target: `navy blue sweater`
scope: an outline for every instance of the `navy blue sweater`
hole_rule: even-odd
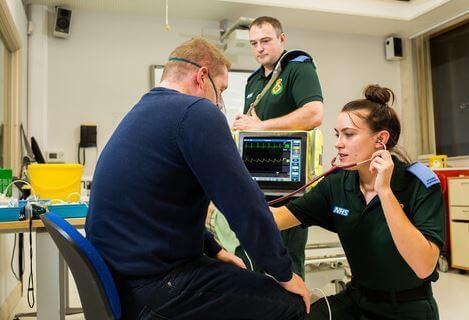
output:
[[[256,263],[279,281],[288,281],[291,276],[291,262],[261,191],[250,176],[240,157],[223,114],[209,100],[182,94],[173,90],[162,88],[155,88],[145,95],[123,119],[104,148],[98,161],[93,179],[89,210],[86,223],[86,233],[88,238],[97,248],[114,270],[121,275],[138,276],[163,275],[179,265],[199,257],[204,253],[213,256],[218,252],[219,247],[205,229],[204,225],[209,199],[222,211],[244,247]]]

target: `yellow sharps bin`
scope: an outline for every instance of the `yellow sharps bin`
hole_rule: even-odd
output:
[[[83,172],[83,165],[77,164],[30,164],[27,169],[30,182],[34,191],[34,193],[40,197],[40,199],[59,199],[68,202],[78,201],[80,199],[81,183],[81,179]]]

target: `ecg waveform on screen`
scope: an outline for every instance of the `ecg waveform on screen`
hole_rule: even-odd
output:
[[[275,176],[289,173],[291,142],[279,141],[268,142],[262,141],[250,141],[243,144],[243,159],[246,166],[251,173],[271,174]]]
[[[285,163],[287,164],[291,161],[287,158],[278,159],[262,158],[252,158],[246,157],[244,161],[247,163]]]
[[[290,147],[290,143],[280,142],[246,142],[244,146],[245,149],[289,149]]]

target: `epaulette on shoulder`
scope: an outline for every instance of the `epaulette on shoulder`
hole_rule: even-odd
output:
[[[299,56],[289,61],[290,62],[298,62],[305,63],[303,62],[311,63],[316,70],[316,65],[314,59],[312,57],[308,56]]]
[[[291,62],[299,62],[312,61],[312,58],[308,56],[304,55],[299,55],[301,56],[298,56],[288,61]]]
[[[440,182],[437,176],[431,169],[419,162],[416,162],[408,167],[406,170],[414,175],[428,188],[436,184],[439,184]]]
[[[316,68],[316,66],[314,60],[311,55],[310,56],[307,52],[300,50],[292,50],[285,53],[281,60],[282,68],[282,69],[286,67],[286,63],[287,64],[291,62],[308,62],[313,64],[314,68]]]

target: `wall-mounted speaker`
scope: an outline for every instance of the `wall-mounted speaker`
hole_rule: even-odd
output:
[[[72,10],[61,7],[56,7],[56,14],[54,26],[54,33],[53,31],[54,36],[62,38],[68,38],[70,35],[71,24]]]
[[[402,38],[392,36],[385,39],[385,48],[386,60],[398,60],[403,59],[403,49]]]

